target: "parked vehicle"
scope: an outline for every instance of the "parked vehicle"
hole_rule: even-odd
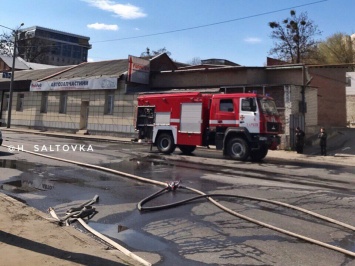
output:
[[[282,130],[279,114],[273,99],[267,96],[253,93],[223,94],[202,94],[198,92],[190,92],[186,93],[144,94],[137,97],[138,102],[136,122],[136,129],[139,133],[139,139],[147,140],[157,147],[160,152],[167,154],[173,153],[177,146],[185,155],[191,153],[199,146],[214,146],[233,159],[243,161],[249,158],[253,160],[262,160],[267,154],[269,149],[276,149],[280,142],[279,134]]]

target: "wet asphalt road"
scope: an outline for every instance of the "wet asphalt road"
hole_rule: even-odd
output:
[[[331,251],[272,231],[229,215],[203,199],[174,208],[150,212],[138,212],[137,203],[144,198],[160,190],[158,186],[135,181],[123,177],[31,155],[16,151],[10,152],[1,146],[0,153],[2,192],[17,197],[33,207],[45,211],[50,207],[54,208],[61,217],[68,209],[90,199],[95,195],[99,195],[101,201],[95,206],[99,213],[88,223],[95,229],[109,236],[132,251],[150,253],[161,259],[155,265],[350,265],[354,265],[354,260],[337,252]],[[354,167],[332,166],[314,164],[288,163],[265,160],[263,164],[239,163],[226,167],[220,153],[202,149],[197,151],[198,156],[192,158],[201,164],[170,160],[180,155],[178,151],[172,156],[162,156],[154,151],[149,154],[149,147],[135,144],[92,142],[6,132],[4,145],[13,145],[31,151],[38,149],[42,153],[49,155],[108,167],[152,179],[165,182],[181,180],[183,185],[195,188],[207,193],[219,193],[244,195],[272,199],[299,206],[345,222],[354,225],[355,190]],[[322,241],[355,251],[355,234],[297,212],[263,203],[225,197],[218,200],[230,208],[243,214]],[[148,206],[166,204],[191,197],[196,195],[183,189],[167,193],[151,202]],[[82,151],[65,150],[64,145],[82,145]],[[220,162],[220,166],[212,166],[212,162]]]

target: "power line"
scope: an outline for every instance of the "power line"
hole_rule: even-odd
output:
[[[234,22],[237,21],[248,19],[252,18],[271,14],[276,13],[287,10],[292,9],[298,8],[311,5],[317,4],[328,1],[329,0],[322,0],[314,2],[313,2],[301,5],[290,7],[272,11],[266,12],[261,13],[244,17],[227,20],[223,21],[206,24],[197,26],[194,26],[186,28],[173,30],[157,33],[148,34],[129,37],[107,40],[93,42],[91,43],[96,43],[109,42],[125,40],[141,38],[154,36],[167,34],[197,29],[207,27]]]
[[[92,42],[92,44],[94,43],[98,43],[118,41],[125,40],[141,38],[154,36],[168,34],[172,33],[185,31],[208,27],[219,25],[252,18],[266,15],[276,13],[283,11],[302,7],[317,4],[324,2],[326,2],[329,0],[321,0],[309,3],[290,7],[262,13],[257,14],[244,17],[217,22],[207,24],[180,29],[173,30],[157,33],[128,37],[115,39],[107,40]],[[59,48],[66,45],[72,45],[76,46],[75,44],[67,43],[54,43],[52,44],[44,44],[40,45],[41,47],[58,48]],[[38,44],[34,45],[21,45],[20,47],[24,49],[29,48],[35,48],[39,46]]]

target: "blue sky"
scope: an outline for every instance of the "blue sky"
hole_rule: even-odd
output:
[[[355,0],[196,0],[130,0],[126,1],[116,0],[27,0],[8,1],[0,0],[1,7],[0,14],[0,24],[14,29],[24,22],[23,28],[34,26],[40,26],[57,30],[90,37],[92,48],[89,52],[89,61],[98,61],[116,59],[124,59],[131,55],[139,56],[148,47],[152,50],[157,50],[164,47],[171,52],[171,59],[181,62],[186,63],[197,57],[201,59],[216,58],[226,59],[245,66],[263,66],[274,41],[270,37],[271,31],[267,22],[274,21],[280,22],[289,16],[289,12],[292,8],[298,13],[307,12],[309,18],[315,22],[323,34],[317,38],[323,39],[335,33],[340,32],[351,34],[355,33]],[[9,32],[5,28],[0,28],[0,32]],[[183,29],[194,28],[189,30]]]

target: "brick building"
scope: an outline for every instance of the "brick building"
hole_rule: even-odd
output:
[[[316,87],[318,91],[318,125],[326,127],[347,127],[346,100],[346,73],[351,69],[351,65],[320,65],[318,66],[308,66],[308,73],[311,79],[310,85]]]
[[[317,133],[320,126],[331,127],[345,127],[347,122],[346,115],[346,95],[345,91],[346,73],[350,71],[347,65],[333,66],[286,65],[281,65],[262,67],[254,67],[219,65],[206,65],[178,68],[174,62],[164,53],[149,60],[149,68],[142,67],[143,73],[148,78],[146,82],[132,79],[129,70],[134,63],[126,59],[87,63],[55,69],[16,71],[13,100],[12,125],[34,128],[89,132],[91,134],[135,136],[134,125],[135,109],[137,93],[142,92],[185,90],[198,90],[207,93],[215,93],[244,92],[255,91],[261,94],[268,94],[274,98],[284,123],[284,134],[282,138],[282,148],[293,147],[293,133],[296,126],[304,128],[307,135],[311,135]],[[0,79],[1,105],[2,106],[0,116],[3,126],[6,121],[7,115],[9,80]],[[86,84],[82,89],[80,84]]]

